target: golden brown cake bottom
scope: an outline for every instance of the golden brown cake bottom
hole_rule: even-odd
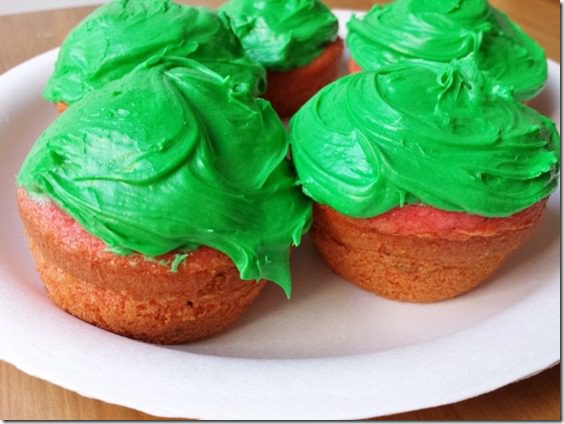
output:
[[[352,58],[348,60],[347,66],[348,72],[351,74],[359,72],[363,71],[362,70],[362,69]]]
[[[63,113],[67,108],[68,107],[66,103],[62,102],[56,102],[55,105],[56,108],[59,113]]]
[[[364,289],[389,299],[413,302],[434,302],[454,297],[466,292],[488,278],[516,248],[524,242],[541,216],[546,202],[542,201],[509,218],[484,218],[470,227],[460,231],[444,228],[431,232],[427,230],[415,231],[413,223],[399,224],[394,217],[386,222],[386,218],[356,219],[345,216],[326,206],[314,205],[314,221],[311,233],[316,248],[332,270],[346,280]],[[409,212],[400,219],[408,218]],[[444,212],[450,216],[454,213]]]
[[[106,251],[104,243],[89,234],[75,221],[49,201],[36,201],[30,198],[23,189],[19,189],[17,196],[19,210],[40,277],[46,288],[50,299],[57,305],[74,316],[99,327],[124,336],[152,343],[167,344],[184,343],[212,335],[224,329],[237,320],[259,294],[265,285],[264,281],[242,281],[234,264],[227,256],[211,248],[201,247],[189,253],[185,261],[179,264],[176,273],[171,268],[176,254],[169,254],[158,257],[153,263],[139,254],[120,256]]]
[[[323,87],[336,79],[339,75],[341,60],[344,48],[343,40],[339,38],[326,47],[320,56],[319,56],[306,66],[294,69],[286,72],[272,71],[267,71],[267,90],[263,98],[269,100],[276,111],[280,116],[286,118],[290,117],[305,103]]]

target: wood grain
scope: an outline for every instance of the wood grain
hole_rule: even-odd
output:
[[[82,19],[94,9],[93,7],[79,8],[13,15],[0,17],[0,40],[6,40],[0,53],[0,74],[19,63],[49,49],[59,46],[69,31]],[[492,4],[504,11],[519,24],[545,48],[548,57],[560,63],[560,8],[558,0],[491,0]],[[375,3],[386,3],[382,1],[361,0],[328,0],[327,3],[332,7],[356,9],[366,9]],[[221,4],[223,0],[196,0],[188,1],[184,0],[179,2],[216,7]]]
[[[159,418],[131,409],[87,398],[39,379],[28,376],[7,363],[0,361],[0,419],[13,420],[154,420]],[[450,405],[382,417],[378,420],[542,420],[561,420],[560,391],[560,364],[533,377],[507,386],[490,393]]]
[[[11,365],[0,361],[0,419],[25,420],[152,420],[159,419],[131,409],[87,398],[21,372]],[[561,420],[560,389],[560,364],[535,376],[481,396],[454,404],[380,418],[387,420]],[[0,73],[29,58],[59,45],[70,29],[91,11],[92,7],[5,16],[0,16],[0,37],[2,44],[0,51]],[[560,5],[558,0],[491,0],[492,4],[504,11],[543,46],[552,60],[560,61]],[[360,0],[332,0],[326,2],[332,7],[356,9],[366,9],[375,3],[384,3],[384,1]],[[222,4],[221,0],[196,0],[183,2],[214,7]]]

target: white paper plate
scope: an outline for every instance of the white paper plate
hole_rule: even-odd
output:
[[[275,285],[269,286],[240,322],[223,334],[201,342],[177,347],[153,346],[113,335],[70,317],[49,302],[36,273],[16,212],[14,178],[32,143],[56,116],[54,107],[41,99],[41,90],[51,70],[56,54],[55,50],[29,60],[0,77],[0,342],[0,357],[26,372],[87,396],[161,416],[218,419],[332,419],[369,417],[435,406],[482,394],[545,369],[558,362],[560,349],[559,220],[559,193],[553,194],[538,232],[487,283],[459,298],[428,306],[387,301],[341,281],[321,262],[307,241],[293,255],[294,295],[289,302]],[[550,61],[548,87],[533,104],[555,120],[559,118],[559,65]]]

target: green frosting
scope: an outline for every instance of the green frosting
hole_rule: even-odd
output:
[[[286,71],[308,64],[321,54],[326,44],[335,40],[338,32],[338,21],[325,4],[318,0],[231,0],[223,6],[222,10],[230,16],[232,29],[239,38],[245,50],[249,56],[269,69],[282,71]]]
[[[293,159],[305,192],[317,202],[328,205],[345,215],[364,218],[376,216],[394,208],[413,203],[423,203],[443,210],[469,213],[489,217],[506,217],[530,206],[549,195],[557,186],[559,167],[559,136],[553,122],[514,99],[509,90],[484,76],[471,57],[445,64],[416,61],[390,65],[377,71],[352,74],[326,87],[307,103],[290,121],[290,140]]]
[[[268,279],[278,283],[289,296],[291,288],[288,258],[290,245],[298,245],[302,235],[310,223],[311,204],[295,185],[295,175],[286,157],[288,146],[283,125],[267,101],[253,98],[252,94],[192,60],[168,57],[151,59],[121,79],[91,93],[67,109],[39,138],[21,168],[16,181],[31,194],[43,194],[48,196],[93,235],[105,242],[110,250],[118,254],[137,252],[152,257],[176,250],[189,251],[202,244],[226,253],[234,262],[245,280]],[[178,256],[172,265],[173,272],[184,258]]]
[[[230,29],[226,17],[218,15],[208,9],[183,6],[167,0],[114,0],[98,9],[79,24],[68,36],[62,46],[52,75],[44,91],[45,98],[50,101],[70,104],[82,98],[85,94],[125,75],[141,63],[155,55],[165,55],[191,58],[200,62],[225,77],[231,76],[237,82],[248,85],[258,94],[265,90],[265,71],[263,67],[247,58],[237,38]]]
[[[376,70],[381,66],[409,59],[419,59],[447,63],[451,60],[464,57],[470,53],[474,53],[480,69],[513,89],[517,98],[522,99],[532,98],[542,89],[547,77],[547,68],[546,59],[543,49],[504,14],[488,5],[487,0],[397,0],[385,6],[374,6],[362,20],[353,17],[348,24],[348,32],[347,43],[353,59],[365,70]]]

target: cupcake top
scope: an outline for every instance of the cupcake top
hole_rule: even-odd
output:
[[[230,29],[226,19],[207,9],[178,5],[169,0],[114,0],[95,11],[71,31],[61,47],[54,71],[44,91],[44,97],[50,101],[70,104],[80,99],[87,93],[121,77],[146,60],[155,55],[164,55],[186,57],[199,61],[223,76],[232,78],[239,83],[247,85],[257,94],[265,90],[265,72],[262,66],[247,58],[239,42]]]
[[[448,64],[415,61],[389,65],[377,71],[354,74],[337,81],[323,89],[290,120],[290,140],[293,159],[305,193],[319,203],[327,205],[346,215],[361,218],[373,217],[405,204],[422,203],[443,210],[469,213],[489,217],[506,217],[524,209],[548,196],[557,186],[559,167],[559,136],[553,122],[514,99],[509,89],[485,77],[471,56]]]
[[[469,54],[474,53],[480,69],[513,89],[516,97],[522,100],[534,97],[542,89],[547,77],[547,67],[545,54],[542,48],[504,14],[489,5],[486,0],[397,0],[385,6],[374,6],[363,19],[352,18],[348,25],[349,34],[346,41],[354,61],[365,70],[374,70],[381,66],[409,59],[421,59],[430,61],[447,63],[451,60],[461,58]]]
[[[336,40],[338,31],[338,21],[325,4],[317,0],[231,0],[222,7],[223,11],[228,14],[231,19],[232,29],[239,38],[248,56],[272,70],[285,71],[304,66],[308,64],[321,54],[326,44]]]
[[[295,177],[286,156],[288,148],[283,125],[267,101],[254,98],[251,92],[192,60],[166,57],[151,59],[120,79],[92,92],[66,110],[40,137],[25,161],[16,181],[32,195],[44,195],[51,199],[93,235],[105,242],[110,250],[117,254],[139,253],[151,257],[175,250],[189,251],[201,245],[212,247],[224,253],[232,259],[245,280],[268,279],[277,283],[289,294],[291,289],[288,258],[290,245],[297,245],[310,220],[311,204],[295,185]]]

